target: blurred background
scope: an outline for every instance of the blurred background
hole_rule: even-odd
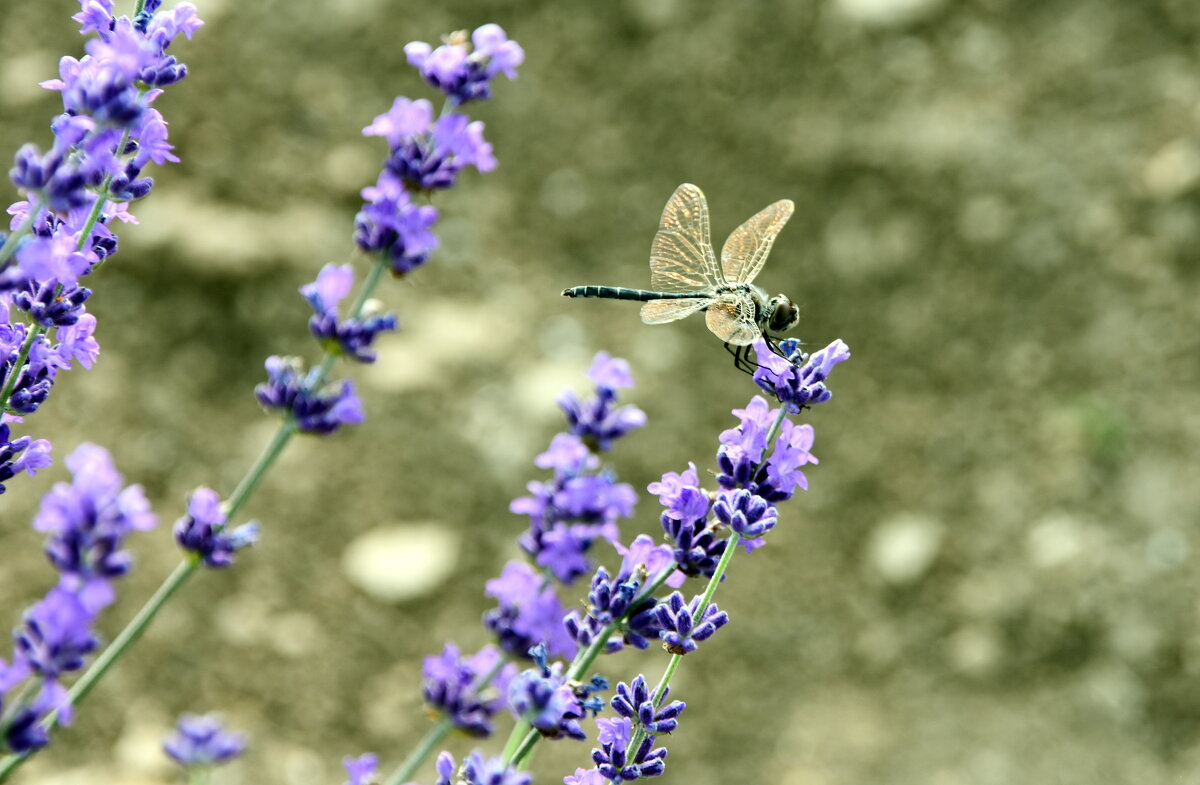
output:
[[[710,471],[719,433],[755,391],[697,317],[665,327],[642,326],[634,304],[561,298],[570,284],[648,285],[647,254],[663,203],[680,182],[698,183],[709,196],[715,243],[762,206],[786,196],[798,205],[758,282],[797,300],[810,349],[841,337],[855,354],[832,378],[833,401],[808,414],[817,431],[811,489],[787,504],[765,550],[737,559],[717,598],[733,622],[680,670],[672,689],[690,705],[672,739],[665,782],[800,785],[1200,782],[1200,447],[1197,307],[1200,283],[1200,7],[1190,0],[805,0],[801,2],[403,3],[386,0],[196,0],[207,26],[173,50],[193,72],[159,101],[183,164],[154,172],[159,185],[121,234],[121,252],[92,284],[103,354],[95,370],[66,374],[28,432],[54,440],[56,465],[38,477],[14,479],[0,509],[0,603],[9,624],[54,581],[29,523],[42,493],[67,476],[60,460],[84,440],[107,446],[127,480],[143,483],[163,524],[132,542],[139,562],[104,621],[110,638],[179,560],[168,530],[197,484],[229,492],[275,430],[251,396],[267,354],[315,355],[298,289],[326,262],[350,260],[359,188],[374,181],[385,146],[359,132],[398,95],[435,98],[404,61],[403,44],[497,21],[527,50],[519,79],[469,109],[494,145],[500,168],[438,195],[440,250],[420,273],[380,291],[404,322],[374,367],[356,369],[370,421],[331,439],[297,439],[245,512],[263,522],[263,541],[230,571],[199,574],[85,706],[75,726],[14,779],[30,783],[171,782],[157,743],[180,711],[218,711],[253,739],[250,753],[215,776],[214,783],[342,783],[341,756],[372,750],[394,765],[428,726],[419,703],[420,660],[449,638],[472,650],[485,642],[483,582],[500,571],[525,523],[506,508],[541,473],[530,462],[562,425],[553,399],[565,385],[586,392],[585,370],[599,349],[630,359],[639,386],[628,395],[650,418],[610,456],[620,476],[644,494],[627,534],[660,532],[646,484],[693,461]],[[0,1],[0,150],[47,143],[59,96],[36,87],[82,46],[69,0]],[[590,745],[545,743],[534,768],[544,784],[589,763]],[[667,657],[657,650],[601,661],[612,680],[659,674]]]

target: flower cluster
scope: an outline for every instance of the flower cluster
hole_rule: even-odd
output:
[[[236,552],[257,542],[259,531],[258,522],[250,522],[231,529],[227,525],[227,518],[222,510],[218,494],[211,489],[199,488],[190,496],[187,515],[174,522],[173,533],[177,544],[207,567],[220,568],[231,566]]]
[[[0,661],[0,749],[20,754],[46,745],[49,733],[41,723],[47,714],[55,711],[59,722],[68,723],[71,711],[61,677],[82,668],[86,658],[100,643],[92,628],[97,615],[116,598],[111,581],[128,573],[133,558],[123,549],[125,538],[134,531],[151,529],[158,524],[139,485],[125,487],[108,453],[95,445],[83,445],[66,458],[66,466],[74,474],[72,483],[59,482],[44,496],[33,527],[47,534],[45,553],[59,574],[59,583],[42,599],[24,612],[22,623],[14,632],[14,654],[10,664]],[[5,707],[6,694],[17,697]]]
[[[398,322],[395,314],[363,314],[357,317],[339,318],[338,305],[353,289],[354,278],[352,265],[327,264],[319,273],[316,281],[302,287],[300,291],[315,311],[309,322],[310,331],[323,347],[359,362],[372,363],[377,357],[370,347],[379,333],[396,329]]]
[[[595,771],[605,780],[612,783],[630,782],[645,777],[657,777],[665,771],[666,748],[655,748],[656,735],[646,735],[633,751],[629,749],[633,736],[633,722],[630,718],[622,717],[617,719],[597,718],[598,736],[601,748],[593,750],[592,758],[596,766]],[[565,778],[563,782],[572,785],[569,778]],[[581,775],[577,771],[576,778]]]
[[[655,546],[648,536],[640,534],[627,549],[617,544],[623,556],[623,564],[617,575],[610,578],[608,571],[601,565],[594,574],[587,600],[586,615],[573,610],[564,620],[565,628],[581,646],[587,646],[602,636],[607,636],[604,641],[604,653],[615,653],[627,645],[640,649],[647,648],[650,640],[660,637],[661,625],[655,612],[657,601],[651,594],[659,579],[666,579],[665,573],[674,573],[675,567],[669,546]]]
[[[619,358],[614,358],[605,352],[600,352],[594,360],[588,375],[596,387],[596,396],[589,400],[581,400],[571,391],[564,392],[558,399],[558,404],[567,417],[570,433],[582,439],[593,451],[607,451],[612,443],[632,430],[644,426],[646,422],[646,415],[634,405],[616,406],[617,390],[635,386],[627,361]]]
[[[317,434],[330,434],[343,425],[360,424],[366,417],[352,380],[343,380],[340,384],[318,385],[318,368],[305,373],[302,359],[294,357],[270,356],[266,362],[268,381],[255,386],[255,397],[264,408],[282,413],[284,417],[293,421],[302,433]]]
[[[411,42],[404,47],[409,63],[418,68],[428,83],[445,93],[455,104],[490,98],[490,81],[502,72],[510,79],[515,79],[517,66],[524,61],[524,51],[517,42],[508,40],[505,31],[496,24],[486,24],[476,29],[469,40],[465,30],[447,36],[444,44],[435,48],[424,42]]]
[[[495,647],[486,646],[470,658],[463,659],[457,647],[448,643],[441,655],[427,657],[424,662],[423,696],[427,704],[438,714],[450,720],[455,727],[473,737],[486,737],[492,733],[492,717],[502,708],[503,698],[517,669],[512,665],[502,666],[502,656]]]
[[[543,642],[552,656],[573,657],[576,650],[575,642],[562,626],[565,611],[552,586],[527,564],[511,560],[505,567],[500,577],[487,581],[485,593],[499,601],[499,606],[484,614],[484,626],[496,635],[501,648],[512,656],[528,658],[530,650]]]
[[[241,755],[247,749],[244,736],[226,730],[219,719],[212,715],[201,716],[186,714],[180,717],[174,733],[163,741],[163,749],[170,758],[185,768],[208,767],[227,762]]]
[[[607,682],[598,676],[589,684],[569,683],[564,674],[564,662],[548,664],[545,644],[539,644],[529,652],[536,667],[524,671],[511,681],[507,696],[510,709],[516,718],[525,720],[544,737],[552,739],[569,738],[584,740],[588,737],[578,722],[590,711],[594,714],[603,708],[603,702],[592,694],[607,689]]]
[[[597,452],[609,449],[615,440],[645,423],[645,414],[632,405],[614,408],[617,388],[634,386],[627,362],[599,353],[587,374],[596,386],[596,398],[581,402],[572,392],[560,396],[559,403],[567,417],[570,432],[557,434],[546,452],[538,456],[534,463],[540,468],[555,470],[553,482],[531,482],[527,487],[531,494],[512,501],[510,511],[529,517],[529,528],[519,539],[520,546],[538,565],[550,571],[559,582],[569,584],[592,569],[588,554],[596,540],[617,541],[617,521],[632,515],[636,494],[629,485],[617,482],[614,473],[602,468]]]
[[[708,604],[701,613],[700,608],[701,597],[697,596],[689,603],[685,604],[682,594],[677,591],[655,607],[655,615],[661,628],[660,635],[665,649],[671,653],[681,655],[693,652],[697,649],[698,643],[708,639],[721,627],[728,623],[728,615],[714,604]]]
[[[780,342],[780,348],[787,360],[772,351],[762,339],[754,344],[758,366],[753,377],[760,388],[773,395],[793,414],[799,413],[803,408],[828,401],[833,396],[824,383],[833,367],[850,358],[849,347],[839,339],[809,357],[801,351],[799,341],[793,338]]]
[[[531,776],[513,767],[507,765],[501,757],[487,759],[476,751],[463,760],[460,768],[448,752],[441,752],[437,760],[436,769],[438,777],[434,785],[531,785],[532,780]]]
[[[10,206],[10,234],[0,233],[0,427],[34,413],[47,398],[59,372],[80,365],[89,369],[98,354],[94,319],[84,308],[92,292],[78,282],[101,266],[117,249],[114,221],[134,222],[127,203],[147,196],[154,182],[143,173],[148,165],[177,162],[162,115],[151,105],[164,88],[186,77],[187,68],[166,51],[178,35],[191,36],[202,24],[192,3],[182,2],[169,11],[160,9],[161,0],[151,0],[135,18],[113,16],[113,0],[86,0],[75,18],[84,34],[92,34],[84,58],[64,57],[59,66],[60,78],[42,82],[44,88],[60,92],[64,111],[49,124],[55,140],[46,153],[29,143],[17,151],[9,177],[25,197]],[[12,438],[7,426],[0,433],[0,484],[22,470],[31,474],[48,463],[49,443]]]
[[[623,682],[618,683],[616,693],[611,700],[612,709],[622,717],[637,721],[648,733],[658,735],[669,734],[675,730],[678,724],[677,719],[686,706],[685,702],[676,700],[663,705],[671,691],[666,687],[657,702],[653,698],[644,676],[639,674],[628,686]]]

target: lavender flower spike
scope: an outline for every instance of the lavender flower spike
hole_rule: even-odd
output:
[[[181,548],[210,568],[223,568],[233,565],[235,552],[258,542],[259,527],[256,522],[250,522],[232,529],[227,528],[227,519],[221,508],[219,497],[215,491],[205,488],[199,488],[190,496],[187,515],[177,520],[173,529],[176,541]]]
[[[209,766],[225,763],[242,754],[247,747],[243,735],[226,731],[219,719],[213,715],[202,716],[186,714],[180,717],[174,734],[164,740],[163,748],[168,756],[185,768]]]
[[[371,753],[366,753],[357,758],[347,757],[343,759],[343,765],[349,778],[345,785],[372,785],[378,766],[378,756]]]
[[[709,603],[697,621],[696,617],[702,597],[698,596],[685,605],[682,595],[677,590],[655,609],[658,621],[662,626],[661,638],[665,649],[674,654],[682,655],[693,652],[697,649],[699,643],[709,638],[721,627],[728,623],[728,615],[714,604]]]
[[[437,760],[436,767],[439,776],[434,785],[531,785],[532,777],[516,769],[506,766],[502,758],[485,759],[479,752],[474,752],[463,761],[461,767],[456,766],[454,759],[448,752],[441,752]]]
[[[446,37],[446,43],[436,49],[423,42],[412,42],[405,46],[405,52],[409,63],[417,68],[429,84],[443,92],[458,104],[490,98],[491,92],[491,79],[502,72],[510,79],[516,79],[516,68],[524,61],[524,52],[517,42],[508,40],[505,31],[496,24],[487,24],[476,29],[468,41],[466,31],[456,32]]]
[[[501,707],[502,701],[498,696],[505,695],[517,667],[510,664],[494,675],[490,689],[486,689],[482,680],[495,670],[501,659],[501,654],[495,647],[488,645],[471,657],[463,658],[455,645],[448,643],[441,655],[427,657],[424,662],[423,696],[429,706],[469,736],[487,737],[493,732],[492,717]]]
[[[359,362],[370,363],[375,362],[376,356],[370,347],[379,333],[397,329],[397,319],[395,314],[365,314],[359,317],[339,319],[338,305],[350,292],[353,286],[354,278],[352,265],[327,264],[321,269],[316,281],[300,288],[301,293],[313,308],[314,314],[309,321],[310,331],[326,350],[334,351]]]
[[[809,357],[799,351],[799,343],[794,338],[782,341],[780,347],[788,356],[787,360],[780,357],[761,339],[754,344],[759,367],[754,374],[754,380],[763,390],[775,396],[787,409],[789,413],[798,413],[803,408],[828,401],[833,396],[824,383],[833,367],[851,357],[849,347],[839,339]]]
[[[676,700],[660,707],[652,700],[652,694],[644,676],[639,674],[628,686],[623,682],[618,683],[616,693],[610,701],[612,707],[618,715],[637,721],[645,728],[647,733],[655,735],[671,733],[678,725],[677,719],[686,706],[684,702]],[[667,687],[659,700],[659,704],[664,703],[670,691]]]

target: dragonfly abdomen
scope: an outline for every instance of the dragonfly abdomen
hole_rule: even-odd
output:
[[[619,287],[588,285],[571,287],[563,290],[562,295],[568,297],[604,298],[624,300],[644,301],[679,299],[691,299],[705,296],[704,292],[683,293],[673,292],[659,292],[647,290]]]

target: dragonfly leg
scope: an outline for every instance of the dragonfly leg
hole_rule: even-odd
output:
[[[753,375],[760,365],[751,358],[752,345],[736,346],[726,343],[724,345],[725,350],[733,356],[735,368],[749,375]]]

